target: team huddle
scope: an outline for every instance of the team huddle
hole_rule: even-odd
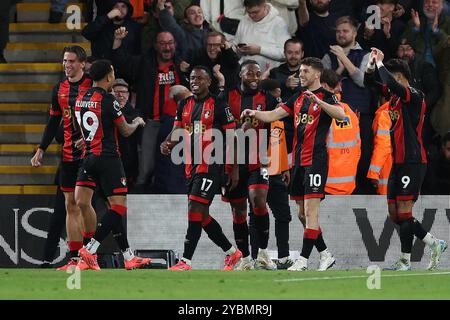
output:
[[[182,258],[169,270],[191,270],[192,259],[203,229],[208,236],[225,254],[224,270],[248,270],[255,269],[299,271],[308,270],[308,260],[314,246],[320,254],[318,271],[325,271],[335,265],[336,260],[326,245],[319,222],[319,204],[325,197],[325,186],[328,174],[328,157],[326,141],[333,119],[344,120],[347,115],[333,89],[324,76],[331,70],[325,70],[321,60],[316,58],[306,58],[301,61],[299,72],[300,89],[285,103],[260,86],[262,71],[257,61],[248,60],[241,63],[238,88],[226,89],[220,82],[220,93],[214,96],[209,89],[212,79],[211,70],[203,66],[194,67],[189,76],[190,90],[185,90],[179,100],[173,129],[159,148],[163,155],[171,155],[178,143],[184,144],[185,169],[188,194],[188,224]],[[81,48],[74,46],[65,49],[63,62],[66,78],[55,87],[49,121],[41,143],[31,162],[33,166],[41,165],[43,154],[55,135],[62,117],[64,126],[64,141],[60,187],[66,198],[67,220],[66,225],[71,260],[61,269],[74,268],[99,270],[96,253],[102,242],[111,231],[123,254],[126,269],[140,268],[151,263],[150,259],[135,256],[129,246],[121,219],[126,213],[127,182],[118,148],[117,133],[127,137],[146,122],[139,116],[129,123],[125,120],[119,104],[109,92],[115,80],[114,69],[108,60],[98,60],[93,63],[88,78],[83,72],[86,56]],[[423,94],[409,85],[410,72],[407,64],[395,58],[383,64],[384,55],[379,49],[372,48],[363,81],[369,86],[383,85],[389,103],[388,111],[392,121],[391,134],[393,165],[388,184],[388,211],[390,219],[400,227],[401,257],[388,269],[405,271],[411,269],[410,257],[414,235],[426,243],[432,252],[428,270],[435,270],[439,265],[440,257],[447,247],[447,243],[426,232],[412,214],[412,208],[419,195],[426,169],[427,162],[421,135],[426,106]],[[270,188],[278,183],[288,190],[291,199],[296,201],[300,220],[304,227],[303,244],[299,259],[291,261],[288,250],[279,251],[277,264],[272,260],[267,250],[269,235],[268,193]],[[269,147],[269,162],[260,149],[267,145],[261,137],[272,137],[273,124],[288,116],[293,124],[294,132],[291,168],[277,163],[280,181],[272,181],[269,176],[276,148]],[[209,208],[216,194],[221,192],[223,201],[229,203],[232,215],[235,246],[224,234],[220,225],[210,214]],[[95,189],[100,189],[107,200],[109,210],[97,228],[96,215],[91,202]],[[198,153],[203,155],[215,147],[224,151],[224,161],[212,161],[207,157],[201,157],[200,161],[193,161]],[[256,147],[242,141],[238,132],[256,132]],[[234,151],[235,145],[245,145],[245,160],[239,162]],[[212,129],[222,134],[226,145],[218,146],[211,134]],[[255,230],[251,248],[249,241],[248,204],[251,211],[250,222]],[[257,250],[256,259],[252,259],[253,246]],[[231,141],[225,138],[231,131],[234,137]],[[180,130],[183,134],[183,139],[178,140]]]

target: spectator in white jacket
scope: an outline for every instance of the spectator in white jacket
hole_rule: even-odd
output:
[[[286,40],[290,38],[288,27],[286,23],[275,8],[264,0],[244,0],[244,6],[247,13],[241,21],[237,30],[233,43],[236,47],[236,51],[241,58],[240,63],[249,59],[256,60],[264,72],[267,68],[279,66],[285,59],[283,46]]]
[[[274,6],[278,11],[280,16],[285,20],[288,26],[288,30],[291,36],[294,36],[297,30],[298,26],[297,22],[296,11],[299,5],[299,0],[269,0],[267,1]]]
[[[244,0],[200,0],[200,5],[203,10],[204,17],[207,22],[216,30],[222,32],[226,37],[228,41],[232,41],[234,34],[227,33],[226,31],[221,28],[220,22],[223,17],[232,19],[236,19],[240,20],[244,17],[245,13],[244,5],[243,4]],[[221,7],[221,2],[223,2],[223,16],[222,15],[220,7]],[[298,1],[296,0],[290,0],[293,1]]]

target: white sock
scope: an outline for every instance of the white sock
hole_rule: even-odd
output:
[[[303,260],[307,265],[308,259],[300,255],[299,260]]]
[[[188,265],[191,266],[191,260],[187,259],[183,257],[183,258],[180,259]]]
[[[401,253],[401,257],[399,258],[407,260],[409,264],[411,257],[411,253]]]
[[[430,247],[431,247],[437,243],[437,239],[432,235],[433,234],[427,233],[425,237],[424,237],[422,241]]]
[[[133,251],[129,248],[126,249],[126,250],[122,252],[124,259],[128,261],[132,260],[135,257]]]
[[[330,254],[329,253],[328,249],[326,249],[324,250],[320,252],[319,251],[320,256],[326,255]]]
[[[248,255],[248,256],[241,258],[243,262],[250,262],[252,260],[251,255]]]
[[[283,264],[287,262],[289,258],[289,256],[288,256],[278,259],[279,263]]]
[[[100,245],[100,242],[99,242],[93,238],[92,238],[88,244],[86,246],[86,250],[91,254],[95,254],[97,251]]]
[[[236,249],[233,245],[230,249],[225,252],[226,255],[230,255],[235,253],[236,251]]]

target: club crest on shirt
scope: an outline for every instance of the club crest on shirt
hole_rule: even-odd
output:
[[[125,186],[126,186],[126,178],[124,177],[122,177],[121,180],[122,185]]]
[[[210,110],[206,110],[204,114],[204,118],[207,119],[210,117],[211,113],[211,111]]]
[[[257,111],[261,111],[262,109],[262,105],[261,104],[257,104],[256,109]]]
[[[116,111],[120,111],[121,109],[121,107],[118,101],[115,100],[113,103],[113,106]]]
[[[313,106],[313,111],[317,111],[319,107],[316,102]]]

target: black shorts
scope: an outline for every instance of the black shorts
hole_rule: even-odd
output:
[[[215,196],[219,191],[222,184],[222,175],[216,171],[212,173],[195,173],[191,178],[187,180],[188,196],[189,200],[197,201],[203,204],[210,205]]]
[[[81,166],[79,170],[76,185],[78,186],[87,187],[95,190],[97,186],[100,187],[105,197],[120,195],[126,195],[128,190],[127,187],[127,182],[123,166],[119,157],[96,156],[91,154],[84,158]]]
[[[82,163],[82,160],[75,160],[77,161],[69,162],[61,162],[61,164],[59,174],[59,185],[62,192],[74,192],[77,180],[77,177],[79,169]]]
[[[394,203],[397,201],[406,201],[411,200],[416,201],[418,198],[422,184],[423,183],[427,168],[426,164],[419,163],[417,164],[394,164],[391,170],[388,182],[388,188],[387,195],[388,203]]]
[[[325,187],[328,174],[328,158],[324,157],[323,159],[316,159],[311,166],[294,166],[291,172],[290,199],[295,200],[302,200],[312,198],[316,198],[325,199]]]
[[[248,191],[253,189],[260,188],[269,189],[269,180],[268,169],[262,167],[255,170],[249,171],[247,165],[239,165],[239,178],[238,185],[233,190],[229,190],[225,187],[223,191],[222,200],[225,202],[241,202],[246,200],[248,196]],[[225,181],[227,181],[229,177],[225,176]]]

